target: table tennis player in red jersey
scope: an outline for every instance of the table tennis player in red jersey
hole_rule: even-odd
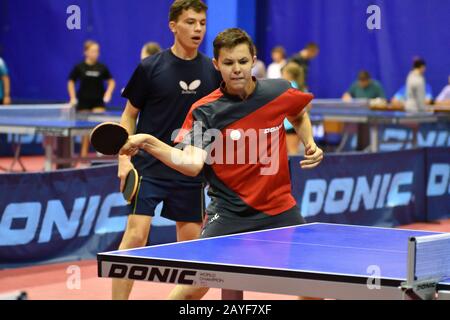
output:
[[[281,79],[257,80],[251,76],[251,70],[256,59],[253,49],[253,42],[246,32],[236,27],[224,31],[217,36],[214,42],[214,66],[220,71],[224,81],[219,89],[195,103],[192,107],[175,141],[180,144],[175,148],[171,147],[150,135],[140,134],[129,137],[128,141],[121,151],[122,154],[133,155],[142,149],[169,166],[188,176],[197,176],[203,170],[209,185],[208,193],[211,198],[211,202],[207,209],[207,216],[201,236],[203,238],[289,226],[305,223],[291,191],[285,133],[283,122],[286,117],[291,122],[305,147],[305,159],[299,163],[302,169],[310,169],[315,167],[323,160],[323,152],[314,142],[310,120],[305,108],[314,97],[310,94],[304,93],[291,87],[290,83]],[[171,292],[170,299],[200,299],[207,292],[207,288],[178,286]]]

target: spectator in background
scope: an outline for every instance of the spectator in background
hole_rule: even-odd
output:
[[[442,90],[436,99],[436,102],[439,104],[450,105],[450,75],[448,79],[449,82]]]
[[[358,80],[353,83],[348,90],[344,94],[342,98],[345,101],[350,101],[354,98],[358,98],[363,99],[363,98],[370,99],[374,99],[378,98],[385,99],[385,94],[381,84],[377,81],[371,78],[370,74],[365,70],[359,72],[358,76]]]
[[[372,100],[379,99],[383,100],[385,105],[385,94],[383,89],[381,85],[378,81],[372,79],[368,72],[363,70],[359,72],[358,76],[358,80],[353,83],[348,90],[344,94],[342,98],[345,101],[350,102],[353,98],[362,99],[368,99]],[[357,150],[361,151],[365,150],[368,146],[370,142],[370,129],[368,124],[358,124],[357,129],[357,134],[358,138],[357,143]]]
[[[283,79],[290,81],[291,85],[295,88],[301,91],[305,92],[304,79],[304,72],[302,68],[297,64],[292,62],[288,62],[281,70],[281,74]]]
[[[310,61],[317,57],[319,53],[319,46],[315,43],[311,42],[306,45],[304,49],[303,49],[296,55],[291,58],[290,61],[297,63],[303,69],[305,86],[308,90],[308,77],[309,71]]]
[[[0,60],[0,105],[4,105],[3,104],[7,105],[11,104],[10,89],[10,80],[7,67],[3,59],[1,57]]]
[[[406,91],[406,85],[404,85],[396,92],[391,100],[391,105],[394,107],[404,107],[407,98]],[[430,84],[426,83],[426,92],[425,96],[426,100],[426,104],[431,104],[433,100],[433,95],[432,88]]]
[[[302,68],[298,64],[290,62],[281,69],[282,78],[290,82],[292,87],[297,89],[304,92],[304,72]],[[284,121],[284,125],[286,132],[286,138],[287,150],[289,155],[295,155],[299,154],[300,139],[291,123],[286,119]]]
[[[273,47],[271,54],[272,60],[273,62],[268,66],[267,73],[267,78],[272,79],[278,79],[282,77],[281,69],[286,65],[286,55],[285,50],[282,46],[278,46],[274,48]]]
[[[100,47],[98,43],[90,40],[85,42],[84,49],[85,60],[74,67],[69,76],[68,89],[71,104],[75,106],[77,111],[91,111],[104,110],[106,104],[110,102],[115,85],[115,83],[109,70],[105,65],[98,62],[98,60],[100,53]],[[75,85],[78,80],[79,82],[79,88],[77,92],[75,90]],[[108,85],[105,91],[104,82],[106,80]]]
[[[90,40],[85,42],[84,49],[85,60],[74,67],[69,76],[68,86],[68,90],[70,98],[70,103],[75,106],[77,112],[104,112],[106,104],[110,102],[115,86],[115,82],[107,66],[98,62],[100,51],[100,47],[98,43]],[[87,156],[89,147],[89,136],[84,136],[82,142],[81,157]],[[77,92],[75,90],[75,85],[78,80],[79,88]],[[105,91],[104,81],[107,81],[107,88]]]
[[[254,66],[252,69],[252,76],[256,77],[258,79],[265,79],[266,77],[266,67],[263,61],[256,59],[256,61]],[[254,48],[255,56],[257,55],[257,50],[256,45]]]
[[[406,96],[405,109],[409,111],[419,111],[425,109],[426,99],[426,83],[424,75],[426,70],[426,62],[422,59],[419,58],[414,60],[413,64],[413,68],[408,75],[406,81]]]
[[[159,44],[155,42],[147,42],[143,47],[141,51],[141,60],[143,60],[148,57],[158,53],[161,52],[161,48]]]

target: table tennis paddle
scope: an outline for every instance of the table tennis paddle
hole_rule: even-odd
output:
[[[136,194],[138,186],[139,181],[139,177],[138,173],[136,169],[131,169],[128,174],[125,181],[125,185],[123,190],[122,193],[124,197],[128,204],[130,204],[133,200]]]
[[[128,137],[128,133],[125,127],[117,123],[111,122],[105,122],[95,127],[91,133],[90,138],[91,143],[95,150],[105,155],[117,155],[122,147],[124,146],[127,141]]]

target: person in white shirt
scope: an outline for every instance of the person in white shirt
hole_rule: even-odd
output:
[[[449,80],[449,84],[446,85],[442,90],[436,99],[436,103],[440,104],[449,105],[450,105],[450,75],[448,79]]]
[[[406,87],[407,99],[405,105],[405,109],[408,111],[422,111],[425,109],[426,101],[426,90],[425,79],[424,75],[426,70],[426,62],[422,59],[416,59],[413,64],[413,68],[408,75],[406,82]]]
[[[252,69],[252,76],[259,80],[268,78],[267,77],[267,73],[266,66],[263,61],[257,58]],[[258,51],[257,50],[256,46],[254,46],[254,48],[255,56],[256,56]]]
[[[282,78],[282,71],[281,73],[282,68],[286,65],[286,54],[285,50],[282,46],[278,46],[273,48],[271,54],[273,62],[269,65],[267,72],[267,78],[272,79],[277,79]]]

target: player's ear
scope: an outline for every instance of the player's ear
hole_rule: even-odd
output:
[[[257,57],[255,54],[253,57],[252,68],[255,67],[256,61],[257,61]]]
[[[169,24],[169,28],[171,31],[171,32],[175,34],[176,32],[176,27],[175,29],[176,23],[175,21],[170,21]]]
[[[214,57],[212,61],[214,66],[217,71],[221,71],[219,69],[219,65],[217,60],[216,60]]]

